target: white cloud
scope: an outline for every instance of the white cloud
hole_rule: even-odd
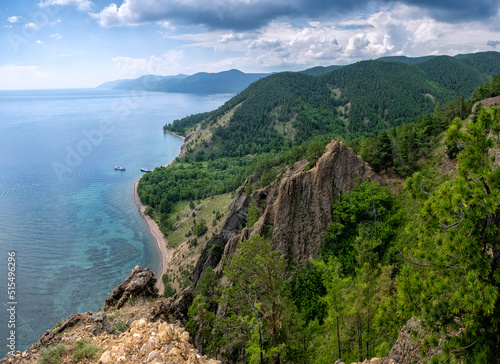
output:
[[[421,56],[431,54],[453,54],[491,50],[492,39],[500,39],[500,29],[496,30],[493,22],[489,25],[478,21],[456,24],[445,23],[435,20],[415,7],[398,3],[389,7],[383,8],[375,13],[358,16],[345,17],[339,22],[311,22],[301,26],[294,26],[289,23],[275,21],[257,31],[247,32],[219,31],[174,35],[163,34],[167,38],[189,42],[185,47],[194,48],[212,49],[215,55],[226,56],[231,60],[238,60],[241,64],[234,64],[237,68],[254,71],[269,70],[296,70],[319,65],[344,64],[351,63],[361,60],[393,55]],[[211,66],[201,65],[205,69]]]
[[[78,10],[88,12],[86,11],[91,11],[94,6],[93,2],[89,0],[42,0],[39,4],[40,7],[48,6],[53,5],[59,5],[63,6],[70,5],[76,6]]]
[[[127,25],[137,25],[141,22],[136,13],[135,13],[129,8],[127,0],[125,1],[122,6],[118,7],[113,3],[104,9],[99,13],[90,14],[92,17],[97,20],[100,25],[104,27],[120,26]]]
[[[148,58],[114,57],[112,60],[123,75],[129,77],[136,77],[147,74],[168,75],[181,72],[177,71],[185,66],[181,65],[185,59],[185,53],[181,50],[174,50],[166,53],[161,56],[152,56]]]
[[[25,28],[27,29],[31,29],[36,30],[38,29],[38,26],[34,23],[33,22],[25,24]]]
[[[58,40],[62,39],[62,36],[60,34],[56,33],[55,34],[51,34],[50,37],[51,38],[57,39]]]
[[[36,40],[36,43],[40,45],[41,45],[44,43],[40,40]]]
[[[12,16],[7,19],[7,21],[10,23],[15,23],[19,22],[22,18],[21,16]]]

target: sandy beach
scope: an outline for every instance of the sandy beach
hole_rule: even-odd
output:
[[[139,180],[134,183],[134,194],[135,200],[139,208],[141,215],[145,218],[150,232],[153,236],[156,242],[157,247],[161,257],[161,269],[156,286],[159,290],[159,293],[162,294],[164,289],[163,284],[161,277],[166,271],[169,263],[171,260],[173,255],[174,249],[170,248],[167,248],[167,241],[155,222],[152,218],[144,213],[147,205],[142,204],[139,198],[137,191],[138,184]]]
[[[177,137],[181,138],[183,140],[187,139],[186,138],[186,137],[180,135],[173,132],[169,131],[163,129],[164,132],[167,133],[168,133]]]

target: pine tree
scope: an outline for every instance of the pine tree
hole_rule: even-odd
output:
[[[287,290],[286,264],[285,257],[277,250],[273,250],[268,242],[260,236],[255,236],[250,240],[245,240],[239,243],[237,252],[232,256],[224,273],[228,281],[224,294],[227,298],[230,308],[239,314],[250,327],[253,336],[247,346],[247,352],[250,363],[265,363],[270,359],[275,364],[280,363],[280,359],[286,352],[287,346],[292,345],[292,338],[295,327],[299,327],[301,323]]]
[[[447,344],[443,347],[445,357],[460,357],[469,362],[500,362],[500,308],[499,297],[500,275],[500,170],[489,150],[498,145],[500,127],[497,108],[480,109],[467,125],[457,117],[448,131],[447,139],[456,143],[462,151],[458,155],[458,175],[453,183],[445,182],[437,191],[430,193],[424,189],[422,175],[417,174],[407,180],[407,186],[413,194],[429,196],[421,212],[422,224],[420,228],[418,248],[408,252],[407,259],[411,261],[413,268],[406,267],[401,274],[400,285],[403,307],[420,316],[428,327],[440,330],[441,334],[448,337]]]

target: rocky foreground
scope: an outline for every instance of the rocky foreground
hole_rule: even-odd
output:
[[[156,279],[151,271],[136,266],[124,283],[115,288],[106,301],[104,309],[95,313],[90,312],[72,315],[52,329],[47,331],[32,349],[22,352],[16,352],[14,356],[1,360],[0,363],[75,363],[186,363],[213,364],[222,362],[204,357],[190,342],[189,334],[182,325],[187,313],[190,292],[184,292],[182,298],[176,301],[158,297],[155,287]],[[81,354],[77,349],[82,346],[88,349]]]

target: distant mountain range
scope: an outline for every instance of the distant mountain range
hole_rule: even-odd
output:
[[[252,83],[271,74],[264,73],[245,73],[235,69],[216,73],[197,73],[191,76],[182,74],[171,76],[146,75],[135,79],[129,79],[106,82],[97,87],[101,88],[123,90],[156,91],[163,92],[192,93],[210,94],[213,93],[237,93],[242,91]]]
[[[461,96],[469,96],[475,88],[487,81],[492,75],[500,72],[500,52],[483,52],[472,54],[461,54],[453,57],[447,56],[436,56],[412,57],[400,56],[382,57],[374,61],[365,61],[345,66],[334,65],[325,67],[319,66],[295,73],[311,76],[320,76],[328,74],[339,75],[349,73],[349,78],[355,82],[360,76],[366,80],[366,76],[362,76],[364,68],[372,62],[405,64],[413,67],[405,68],[404,74],[408,69],[410,73],[420,72],[419,77],[438,85],[447,90],[450,97]],[[135,79],[128,79],[112,81],[101,84],[98,88],[125,90],[131,90],[205,94],[222,93],[240,93],[257,80],[271,75],[271,73],[245,73],[235,69],[216,73],[207,73],[203,72],[192,75],[181,74],[173,76],[146,75]],[[388,67],[388,75],[379,74],[380,79],[393,78],[392,71],[395,67]],[[400,81],[404,82],[404,76]]]

